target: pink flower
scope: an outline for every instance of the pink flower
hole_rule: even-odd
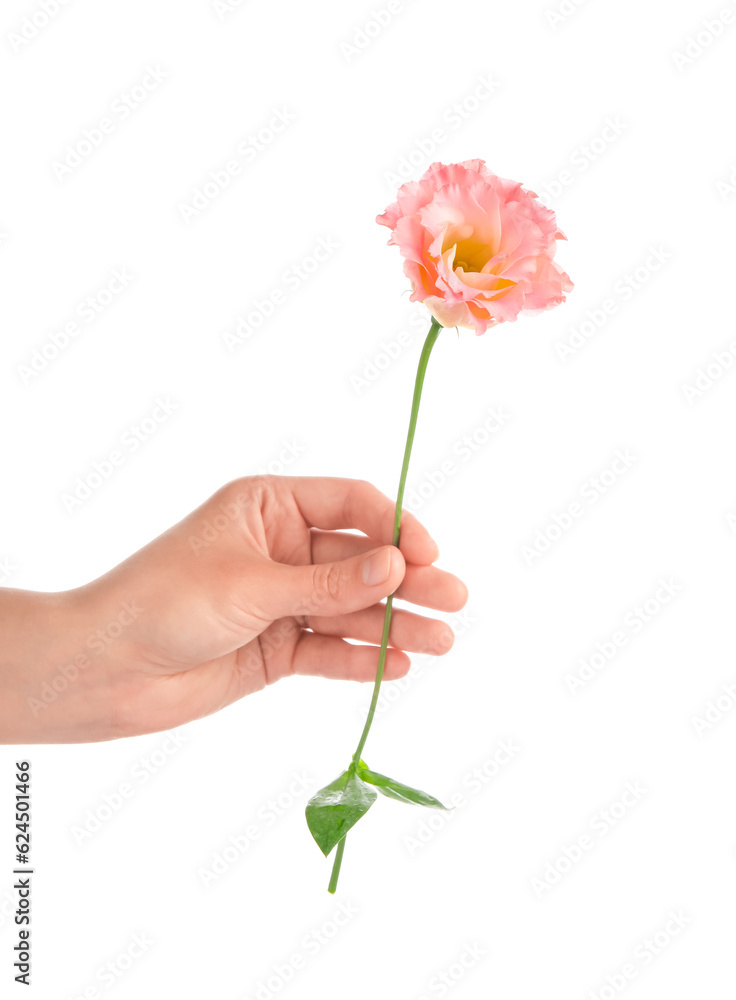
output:
[[[418,182],[405,183],[398,191],[397,201],[375,220],[393,231],[388,244],[396,244],[405,260],[403,270],[412,283],[411,301],[423,301],[442,326],[474,328],[478,335],[500,322],[516,320],[520,312],[537,313],[565,301],[565,293],[574,288],[569,276],[553,261],[557,240],[567,238],[558,230],[554,212],[540,203],[536,194],[523,188],[521,184],[498,177],[487,168],[483,160],[475,159],[456,164],[433,163]]]

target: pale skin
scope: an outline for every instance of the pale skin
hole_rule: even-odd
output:
[[[467,601],[467,588],[457,577],[434,566],[440,553],[428,532],[410,512],[403,511],[399,548],[390,545],[395,503],[368,482],[341,478],[258,476],[231,481],[188,516],[101,577],[79,588],[49,594],[0,587],[0,744],[97,742],[167,730],[211,714],[284,677],[297,674],[370,682],[375,678],[386,597],[391,593],[412,604],[444,612],[459,611]],[[393,681],[408,673],[411,652],[441,655],[452,647],[453,631],[442,620],[394,608],[384,678]]]

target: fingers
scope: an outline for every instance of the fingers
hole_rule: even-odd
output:
[[[381,544],[392,542],[395,503],[367,481],[333,477],[283,477],[282,482],[291,492],[305,521],[312,527],[327,529],[357,529]],[[401,549],[407,560],[419,564],[431,564],[438,556],[438,549],[428,532],[410,512],[403,510],[401,526]]]
[[[264,560],[259,569],[258,592],[252,596],[260,607],[262,615],[272,620],[290,615],[321,615],[330,616],[346,614],[374,605],[400,586],[406,567],[403,556],[396,547],[388,545],[343,560],[317,564],[293,566]]]
[[[442,621],[424,617],[402,609],[396,609],[392,615],[389,636],[389,644],[405,651],[434,655],[443,655],[452,647],[454,640],[452,629]],[[331,617],[309,616],[306,625],[316,633],[342,637],[380,645],[384,626],[385,604],[378,604],[364,610],[345,615]]]
[[[425,607],[446,612],[459,611],[466,604],[468,597],[467,587],[459,578],[434,566],[415,566],[410,563],[406,567],[405,575],[396,595],[403,600]],[[345,559],[375,547],[375,540],[354,534],[323,531],[312,529],[312,558],[314,562],[326,562]]]
[[[304,632],[297,642],[292,662],[292,673],[366,682],[374,681],[378,662],[379,647],[354,645],[340,638]],[[386,655],[384,679],[395,680],[406,675],[412,663],[407,654],[397,649],[389,648]]]
[[[468,590],[464,583],[454,575],[431,566],[408,567],[403,580],[396,593],[397,598],[428,608],[445,612],[455,612],[461,610],[467,602]]]

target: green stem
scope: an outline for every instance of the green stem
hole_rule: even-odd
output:
[[[433,317],[420,357],[416,377],[411,412],[396,502],[392,544],[398,547],[399,541],[403,499],[425,374],[429,357],[440,331],[444,327]],[[372,698],[364,727],[349,769],[354,771],[361,756],[375,715],[385,664],[393,605],[393,593],[387,597],[381,643]],[[346,836],[339,842],[328,891],[334,893],[338,880]]]
[[[347,834],[338,842],[335,860],[328,889],[331,894],[335,894],[345,847],[346,838]]]

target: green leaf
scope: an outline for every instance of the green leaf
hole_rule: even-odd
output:
[[[361,780],[377,787],[384,795],[402,802],[420,805],[431,808],[436,808],[444,810],[448,808],[435,798],[427,793],[411,787],[368,769],[361,760],[358,767],[358,775]]]
[[[306,817],[310,832],[326,857],[336,845],[369,809],[377,797],[377,793],[360,781],[353,770],[346,770],[336,779],[315,794],[308,802],[306,808]]]

